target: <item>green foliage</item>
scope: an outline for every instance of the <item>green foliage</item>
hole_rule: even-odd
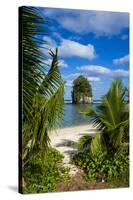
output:
[[[110,157],[106,154],[104,153],[100,153],[96,156],[92,156],[88,150],[84,151],[86,152],[81,152],[74,156],[73,161],[74,159],[75,164],[79,166],[84,170],[86,174],[86,178],[89,180],[93,180],[102,181],[102,180],[106,181],[115,187],[115,184],[116,182],[118,187],[123,186],[128,186],[129,182],[129,159],[127,154],[119,153],[115,153],[114,157]],[[124,180],[124,184],[123,182]]]
[[[44,55],[41,50],[42,44],[44,45],[45,41],[38,39],[37,35],[44,36],[48,34],[47,27],[47,21],[41,14],[39,10],[32,7],[22,7],[22,35],[23,33],[22,42],[23,64],[22,68],[23,100],[22,98],[23,108],[23,130],[22,139],[23,143],[22,150],[22,156],[23,168],[31,160],[34,155],[40,153],[43,160],[50,142],[48,133],[51,129],[60,124],[62,117],[63,113],[64,97],[64,84],[59,71],[58,66],[58,51],[52,52],[49,53],[52,59],[51,66],[45,66],[45,60],[48,55]]]
[[[114,188],[123,187],[129,187],[129,170],[125,171],[124,172],[124,173],[119,175],[118,177],[117,175],[117,180],[115,177],[108,179],[109,185]]]
[[[82,152],[83,150],[88,148],[92,140],[92,137],[87,135],[86,135],[82,137],[81,137],[78,142],[77,147],[79,151],[81,150]]]
[[[49,192],[54,191],[58,183],[59,182],[63,180],[66,181],[69,179],[69,173],[68,175],[69,170],[68,168],[64,168],[62,165],[62,161],[63,157],[56,149],[49,147],[47,151],[47,155],[42,165],[42,159],[40,155],[35,155],[33,159],[30,162],[25,168],[23,174],[24,180],[25,178],[25,183],[26,185],[24,189],[24,193],[32,193]]]
[[[113,80],[112,85],[107,94],[102,98],[101,102],[96,111],[91,108],[87,109],[85,114],[90,117],[93,123],[94,127],[96,127],[98,132],[94,137],[88,136],[81,138],[78,145],[80,152],[75,155],[73,159],[76,165],[80,166],[84,170],[86,174],[86,178],[89,180],[107,181],[112,187],[124,187],[129,185],[129,146],[128,142],[129,138],[129,114],[128,101],[124,100],[127,98],[127,89],[125,88],[120,80],[116,79],[117,80]]]
[[[91,86],[89,82],[85,77],[81,76],[80,76],[74,80],[73,83],[72,99],[73,103],[78,103],[81,97],[92,97],[92,90]]]
[[[123,142],[123,138],[127,138],[127,142],[128,142],[129,124],[129,106],[127,101],[125,101],[126,93],[126,89],[123,85],[121,80],[117,79],[114,79],[110,88],[107,94],[103,97],[99,106],[98,106],[96,111],[93,110],[89,108],[86,112],[86,115],[89,116],[94,126],[95,127],[96,127],[99,132],[101,138],[101,142],[98,142],[100,146],[104,146],[104,150],[108,152],[108,154],[113,154],[118,151],[121,147]],[[94,152],[98,147],[96,147],[98,144],[91,146],[94,150],[90,149]]]
[[[105,152],[105,148],[102,140],[102,135],[99,133],[97,133],[94,138],[92,138],[90,145],[90,151],[92,156],[96,156],[103,152]]]
[[[33,7],[22,7],[20,8],[21,14],[20,12],[22,25],[20,28],[21,36],[20,40],[21,44],[22,58],[20,59],[23,59],[20,64],[22,64],[22,68],[23,86],[22,90],[23,96],[23,111],[24,119],[28,120],[32,117],[31,112],[32,114],[32,107],[34,96],[37,91],[39,85],[41,80],[43,80],[44,72],[43,67],[44,69],[44,63],[41,61],[46,59],[46,55],[42,54],[40,50],[41,45],[44,44],[44,41],[39,39],[36,35],[43,36],[48,34],[48,24],[47,20],[43,17],[41,15],[38,9]]]
[[[64,97],[64,83],[61,76],[58,66],[58,52],[57,48],[54,53],[49,49],[42,51],[42,48],[45,48],[45,40],[38,38],[45,38],[45,35],[48,35],[48,22],[38,9],[31,7],[20,7],[21,13],[20,12],[22,25],[20,28],[20,31],[22,36],[20,39],[20,46],[22,55],[20,55],[22,59],[20,63],[21,64],[22,74],[22,104],[23,120],[22,135],[20,135],[22,142],[22,151],[20,148],[20,157],[22,165],[22,177],[27,186],[25,188],[23,183],[20,189],[22,192],[29,193],[45,192],[54,190],[59,180],[67,177],[67,169],[65,169],[61,166],[61,162],[62,156],[56,150],[49,148],[50,143],[49,134],[48,134],[50,130],[60,125],[63,113]],[[52,60],[50,65],[44,64],[47,59],[50,55]]]

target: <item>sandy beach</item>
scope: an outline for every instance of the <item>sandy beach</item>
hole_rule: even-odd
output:
[[[75,175],[78,171],[79,169],[69,161],[72,159],[70,159],[73,154],[77,151],[77,143],[80,138],[85,135],[94,135],[96,131],[92,125],[90,124],[88,125],[83,125],[72,127],[65,128],[59,129],[58,129],[55,131],[51,131],[50,135],[51,145],[61,152],[64,156],[63,164],[69,167],[70,167],[70,173],[71,175]]]

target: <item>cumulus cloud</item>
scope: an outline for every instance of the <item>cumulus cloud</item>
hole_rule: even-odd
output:
[[[122,69],[112,70],[106,67],[95,65],[87,65],[85,66],[77,67],[78,70],[83,73],[87,73],[89,75],[96,75],[94,74],[99,75],[101,75],[106,76],[111,78],[116,77],[127,77],[129,74],[129,72],[125,70]]]
[[[57,45],[56,41],[48,36],[45,36],[44,39],[46,41],[45,48],[46,48],[50,49],[54,51],[57,46],[58,48],[58,53],[60,57],[77,57],[84,58],[90,60],[94,59],[96,56],[95,47],[91,44],[85,45],[81,43],[71,40],[62,38],[59,34],[55,33],[53,34],[60,40],[60,44]],[[46,51],[46,49],[43,49],[43,51]]]
[[[83,33],[88,33],[92,32],[93,33],[97,36],[108,36],[117,35],[121,33],[123,29],[130,27],[129,26],[129,17],[128,13],[113,12],[101,11],[90,11],[62,9],[45,9],[44,11],[44,15],[55,20],[64,28],[70,31],[71,31],[82,34]]]
[[[59,59],[58,62],[58,66],[63,68],[67,68],[68,66],[67,62],[66,64],[65,61],[63,59]],[[52,59],[50,58],[45,61],[45,62],[47,65],[51,65],[52,61]]]
[[[96,56],[95,50],[94,46],[90,44],[86,45],[81,44],[81,43],[70,40],[64,39],[61,42],[61,43],[58,48],[59,50],[59,55],[62,57],[70,57],[74,56],[76,57],[85,58],[91,60],[95,58]]]
[[[73,81],[71,80],[67,80],[65,84],[66,87],[72,87],[73,83]]]
[[[48,55],[46,56],[50,58],[51,57],[49,53],[50,51],[50,50],[54,52],[56,47],[57,47],[57,44],[55,40],[48,36],[45,36],[43,37],[44,43],[41,47],[40,50],[44,55]]]
[[[57,45],[56,41],[50,37],[48,36],[44,36],[43,39],[46,43],[45,45],[49,46],[53,46],[56,47]]]
[[[90,72],[101,74],[106,74],[106,75],[110,73],[110,69],[100,66],[96,65],[84,65],[86,66],[77,67],[78,70],[82,72],[83,72],[92,73]]]
[[[62,59],[60,59],[59,62],[59,66],[65,68],[69,67],[68,66],[67,62],[66,64],[65,61]]]
[[[71,73],[71,74],[63,76],[63,79],[66,81],[70,80],[71,81],[72,81],[76,78],[82,74],[80,73]]]
[[[85,73],[74,73],[63,77],[66,83],[65,84],[66,87],[72,87],[73,83],[73,82],[78,76],[82,75],[86,78],[87,78],[88,81],[92,82],[96,82],[101,80],[100,77],[97,77],[89,76]]]
[[[117,65],[121,65],[129,63],[129,55],[126,55],[120,58],[118,58],[113,60],[113,63]]]
[[[72,81],[79,76],[82,75],[88,79],[90,81],[100,81],[100,78],[99,77],[87,76],[87,74],[83,73],[75,73],[68,75],[63,78],[66,80],[71,80]]]
[[[99,81],[102,80],[98,77],[87,77],[88,81]]]

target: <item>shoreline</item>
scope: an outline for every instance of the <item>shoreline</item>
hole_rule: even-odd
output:
[[[88,123],[89,124],[76,125],[67,127],[63,127],[52,130],[49,132],[51,138],[53,135],[57,135],[62,133],[63,135],[66,134],[68,135],[70,132],[68,131],[74,132],[72,133],[77,134],[77,132],[83,132],[81,131],[85,132],[86,135],[88,133],[89,134],[91,130],[95,130],[95,129],[91,123],[90,124]]]
[[[93,124],[89,124],[85,125],[79,125],[72,127],[68,127],[60,129],[57,129],[50,132],[49,137],[50,135],[51,146],[57,149],[60,153],[64,155],[64,157],[63,162],[65,166],[70,168],[70,173],[72,176],[76,174],[77,173],[79,169],[74,165],[71,162],[71,156],[73,156],[77,151],[77,145],[78,141],[82,136],[87,135],[93,135],[96,133],[96,129],[91,125]]]

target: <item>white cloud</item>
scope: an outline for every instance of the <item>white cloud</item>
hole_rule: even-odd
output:
[[[114,64],[119,65],[127,64],[129,61],[129,55],[126,55],[120,58],[114,59],[113,62]]]
[[[44,36],[43,39],[46,43],[45,45],[52,46],[56,47],[57,45],[58,44],[54,41],[56,40],[54,40],[50,37],[48,36]]]
[[[125,77],[129,76],[129,72],[125,70],[120,69],[112,71],[112,76],[115,77]]]
[[[58,55],[61,57],[77,57],[84,58],[90,60],[94,59],[96,56],[96,54],[94,46],[91,44],[85,45],[78,42],[62,38],[59,34],[55,33],[53,34],[60,40],[60,44],[58,46],[56,42],[56,41],[51,38],[47,36],[46,35],[43,39],[47,42],[46,43],[44,46],[43,52],[46,52],[46,48],[51,49],[53,52],[57,46],[58,48]]]
[[[65,84],[66,87],[72,87],[73,83],[73,81],[71,80],[67,80]]]
[[[68,66],[67,62],[66,64],[65,61],[63,59],[59,59],[59,65],[60,67],[67,68]]]
[[[105,74],[107,75],[110,74],[110,69],[106,68],[102,66],[94,65],[84,65],[86,66],[77,67],[77,69],[81,72],[91,73],[92,71],[92,73]]]
[[[54,52],[57,46],[57,45],[56,41],[52,39],[52,38],[48,36],[44,36],[43,38],[44,42],[45,43],[41,46],[40,51],[45,55],[50,58],[51,57],[49,53],[50,51],[50,50]]]
[[[76,57],[85,58],[91,60],[95,58],[96,56],[95,49],[93,45],[91,44],[85,45],[71,40],[63,39],[62,39],[61,43],[58,48],[59,50],[59,55],[62,57],[74,57],[72,56]]]
[[[73,81],[75,79],[79,76],[82,75],[88,79],[90,81],[100,81],[100,78],[99,77],[87,76],[87,74],[81,73],[74,73],[69,75],[68,75],[64,77],[65,80],[69,80]]]
[[[102,80],[98,77],[87,77],[88,81],[99,81]]]
[[[73,83],[73,82],[78,76],[82,75],[88,79],[88,81],[92,82],[96,82],[101,80],[100,77],[87,76],[89,75],[82,73],[74,73],[63,77],[66,82],[65,85],[67,87],[72,87]]]
[[[67,62],[66,64],[65,61],[63,59],[59,59],[58,62],[58,66],[63,68],[67,68],[68,66]],[[52,61],[52,59],[50,58],[45,61],[45,62],[47,65],[51,65]]]
[[[128,28],[129,26],[129,17],[128,13],[113,12],[101,11],[92,11],[78,10],[58,9],[45,9],[44,11],[44,15],[50,18],[54,18],[62,27],[70,31],[71,31],[82,34],[83,33],[88,33],[92,32],[93,33],[97,36],[108,36],[117,35],[121,33],[123,29]]]
[[[111,78],[116,77],[127,77],[129,74],[129,72],[125,70],[122,69],[112,70],[106,67],[95,65],[87,65],[85,66],[77,67],[78,70],[83,73],[87,73],[89,75],[96,75],[94,74],[99,75],[101,75],[106,76]]]
[[[71,74],[63,76],[63,79],[67,81],[70,80],[72,81],[76,78],[82,74],[80,73],[71,73]]]

